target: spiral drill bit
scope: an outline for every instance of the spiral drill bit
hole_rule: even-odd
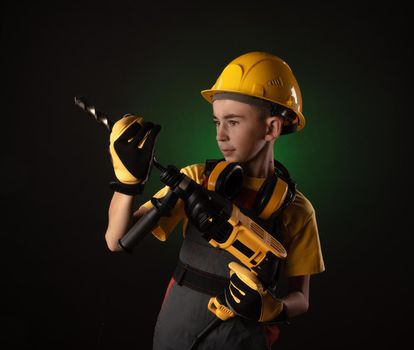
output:
[[[105,114],[97,110],[96,110],[95,106],[94,106],[89,103],[88,103],[86,99],[82,97],[74,97],[75,104],[90,115],[99,123],[105,126],[109,132],[111,132],[113,124],[114,124]],[[167,171],[167,168],[165,167],[156,160],[155,155],[153,158],[153,163],[160,171],[165,172]]]
[[[92,105],[86,101],[87,100],[82,97],[74,97],[75,104],[90,115],[99,123],[104,125],[108,130],[109,131],[111,131],[113,124],[106,115],[99,111]]]

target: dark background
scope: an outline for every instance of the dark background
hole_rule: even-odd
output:
[[[283,162],[316,209],[327,271],[311,279],[311,303],[309,311],[284,328],[277,349],[299,349],[400,348],[412,329],[412,230],[408,224],[412,216],[409,206],[411,178],[406,170],[413,158],[409,142],[412,130],[409,59],[408,52],[413,40],[408,34],[410,20],[407,8],[397,2],[380,4],[341,2],[301,5],[296,2],[218,2],[190,4],[178,2],[144,6],[133,1],[118,1],[111,4],[73,3],[50,4],[5,1],[1,9],[2,126],[1,133],[2,270],[1,348],[113,349],[126,348],[150,349],[153,329],[166,285],[173,270],[181,240],[181,234],[178,228],[165,244],[148,236],[132,255],[110,253],[106,246],[104,236],[111,193],[107,185],[113,176],[107,149],[107,132],[73,104],[73,96],[85,96],[100,109],[117,119],[126,113],[136,113],[163,126],[155,152],[160,163],[181,166],[220,156],[216,147],[210,107],[200,96],[200,90],[211,87],[221,71],[230,60],[245,52],[257,50],[269,51],[285,59],[294,71],[302,90],[304,114],[308,124],[300,133],[282,138],[275,149],[277,158]],[[137,199],[137,206],[161,186],[155,169],[142,197]]]

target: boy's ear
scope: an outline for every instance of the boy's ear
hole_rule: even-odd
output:
[[[267,129],[266,135],[265,137],[266,141],[271,141],[277,139],[280,135],[282,130],[283,124],[283,120],[281,117],[277,116],[271,116],[266,119]]]

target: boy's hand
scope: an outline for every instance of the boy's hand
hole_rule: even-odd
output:
[[[145,184],[149,176],[152,167],[154,152],[155,139],[162,126],[148,122],[144,122],[143,118],[133,115],[126,115],[116,122],[113,127],[110,136],[110,144],[109,148],[115,174],[117,181],[111,183],[111,188],[115,191],[130,195],[142,193]]]
[[[242,317],[259,322],[266,322],[276,320],[283,310],[284,306],[281,300],[273,297],[268,291],[264,290],[262,284],[255,274],[245,267],[235,262],[229,263],[230,273],[230,282],[228,287],[225,291],[225,297],[227,305],[233,312]]]

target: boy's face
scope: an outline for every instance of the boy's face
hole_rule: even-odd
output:
[[[265,145],[267,141],[265,139],[267,127],[266,122],[260,116],[262,110],[258,107],[232,100],[221,99],[213,101],[213,120],[216,125],[216,138],[220,149],[226,161],[231,162],[236,162],[245,163],[255,158]]]

